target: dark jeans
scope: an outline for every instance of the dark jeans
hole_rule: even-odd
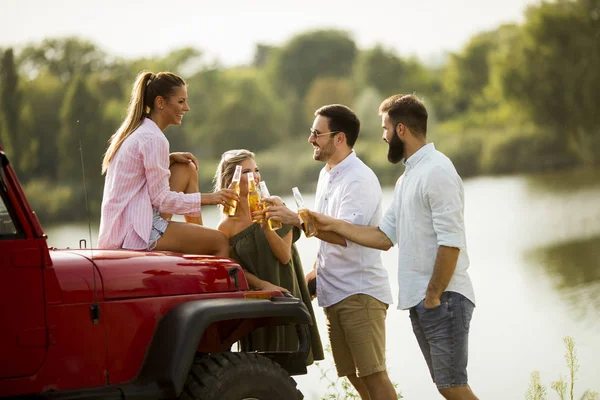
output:
[[[468,337],[470,323],[475,305],[468,299],[457,292],[444,292],[441,297],[441,304],[437,307],[430,309],[424,309],[424,300],[410,309],[410,316],[414,332],[431,374],[432,378],[438,389],[442,389],[457,386],[466,386],[468,382],[467,372],[468,352]]]

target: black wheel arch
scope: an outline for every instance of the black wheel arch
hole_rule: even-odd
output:
[[[180,304],[169,310],[159,322],[139,374],[136,379],[137,383],[148,382],[158,383],[162,390],[175,396],[179,395],[182,391],[203,333],[212,324],[219,321],[252,318],[275,318],[278,324],[312,325],[312,319],[306,307],[301,300],[287,297],[282,297],[271,300],[251,298],[236,298],[197,300]]]

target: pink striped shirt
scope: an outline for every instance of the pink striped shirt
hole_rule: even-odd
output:
[[[145,118],[141,126],[134,131],[123,143],[111,161],[106,174],[101,213],[100,229],[97,246],[102,249],[114,249],[121,248],[138,250],[147,249],[152,227],[153,208],[166,213],[194,216],[200,215],[201,205],[201,193],[188,194],[170,191],[169,182],[170,175],[169,166],[169,143],[161,130],[152,120]]]

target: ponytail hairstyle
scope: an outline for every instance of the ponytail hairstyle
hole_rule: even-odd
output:
[[[180,77],[170,72],[160,72],[156,74],[142,70],[138,75],[133,86],[130,99],[127,110],[127,116],[116,132],[112,135],[108,141],[109,145],[104,157],[102,164],[102,175],[106,172],[111,161],[127,137],[140,126],[145,118],[150,115],[154,107],[154,102],[156,97],[160,96],[166,99],[178,88],[186,85],[185,81]]]

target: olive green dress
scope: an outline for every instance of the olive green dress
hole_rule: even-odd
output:
[[[292,257],[289,263],[283,264],[276,258],[271,249],[264,231],[259,224],[254,223],[248,227],[230,238],[230,257],[234,259],[246,270],[261,279],[289,290],[293,296],[302,300],[305,304],[313,320],[313,324],[310,328],[311,344],[312,350],[307,360],[307,365],[311,365],[314,360],[324,360],[324,353],[315,318],[298,251],[294,243],[300,236],[299,228],[293,228]],[[273,326],[256,329],[246,340],[242,341],[242,347],[244,351],[292,351],[298,349],[298,340],[296,331],[294,326],[288,325],[284,326]],[[285,225],[275,232],[284,237],[293,227]]]

